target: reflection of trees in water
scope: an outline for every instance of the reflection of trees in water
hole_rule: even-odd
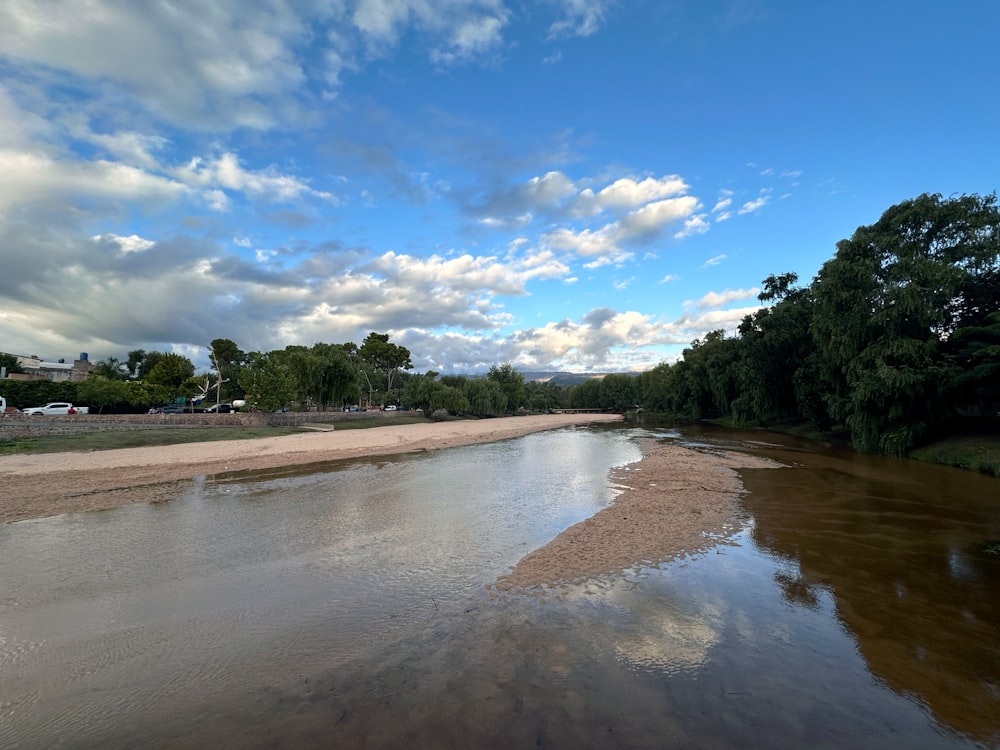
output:
[[[819,605],[819,600],[813,585],[806,582],[802,578],[783,571],[774,573],[774,580],[782,591],[784,597],[790,604],[802,606],[811,609],[817,609]]]
[[[744,472],[745,506],[754,516],[751,535],[757,546],[789,563],[773,577],[789,604],[815,609],[820,589],[828,590],[835,601],[838,617],[855,639],[870,671],[899,694],[913,696],[929,708],[938,720],[978,742],[996,743],[1000,738],[1000,596],[1000,562],[983,552],[982,535],[997,523],[1000,507],[983,499],[998,497],[1000,486],[995,479],[906,462],[902,464],[859,456],[855,462],[814,457],[807,468],[762,472]]]

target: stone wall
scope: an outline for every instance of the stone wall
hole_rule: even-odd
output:
[[[295,426],[310,423],[332,423],[364,419],[392,419],[405,416],[415,416],[421,412],[378,411],[356,412],[329,411],[325,412],[292,412],[273,414],[260,413],[200,414],[167,414],[40,416],[7,415],[0,418],[0,441],[27,438],[36,436],[104,432],[222,426]]]

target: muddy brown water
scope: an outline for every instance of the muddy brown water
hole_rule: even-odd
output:
[[[173,501],[14,523],[0,527],[0,748],[250,747],[881,748],[1000,747],[1000,560],[983,542],[1000,539],[1000,481],[960,471],[835,451],[769,434],[590,428],[562,430],[481,446],[302,470],[204,478]],[[739,530],[706,553],[619,572],[537,596],[495,596],[489,585],[525,553],[612,501],[607,469],[637,459],[636,437],[652,435],[702,450],[741,449],[776,458],[788,469],[744,471]]]

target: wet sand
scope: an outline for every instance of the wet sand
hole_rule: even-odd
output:
[[[738,499],[743,490],[737,470],[743,468],[775,468],[781,465],[768,459],[735,452],[701,452],[676,445],[647,440],[642,442],[644,456],[640,461],[612,471],[611,478],[622,490],[613,503],[589,518],[567,529],[546,545],[528,554],[517,563],[510,573],[497,580],[497,592],[538,592],[555,585],[620,572],[641,566],[653,566],[684,555],[695,554],[722,542],[737,529]]]
[[[229,472],[273,468],[371,456],[388,455],[490,442],[572,425],[621,421],[622,416],[613,414],[560,414],[387,426],[375,428],[317,432],[249,440],[220,441],[102,451],[0,456],[0,523],[77,512],[104,509],[131,503],[166,501],[183,491],[184,485],[195,478]]]

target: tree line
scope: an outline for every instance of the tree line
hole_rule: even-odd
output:
[[[172,403],[195,405],[241,400],[263,412],[287,408],[325,410],[349,407],[380,408],[390,405],[423,410],[426,416],[439,409],[475,416],[498,416],[525,410],[545,412],[567,404],[566,388],[526,381],[509,362],[492,366],[485,377],[412,373],[411,351],[391,341],[388,334],[371,332],[360,346],[352,342],[337,344],[319,342],[310,346],[292,345],[279,350],[244,352],[232,339],[217,338],[208,345],[212,369],[198,374],[190,358],[174,353],[134,350],[125,358],[111,357],[95,362],[95,368],[86,382],[8,381],[3,385],[11,402],[21,407],[54,400],[65,400],[113,411],[144,411],[151,407]]]
[[[660,365],[636,376],[611,376],[576,387],[570,395],[574,405],[621,408],[630,403],[690,419],[726,418],[737,424],[767,426],[799,422],[812,424],[822,430],[846,429],[855,449],[900,457],[958,418],[996,415],[1000,410],[1000,218],[995,195],[948,198],[925,194],[889,208],[874,225],[859,227],[850,238],[838,242],[836,251],[808,286],[798,286],[795,272],[765,278],[759,300],[766,306],[744,318],[733,336],[718,329],[691,343],[677,363]]]

